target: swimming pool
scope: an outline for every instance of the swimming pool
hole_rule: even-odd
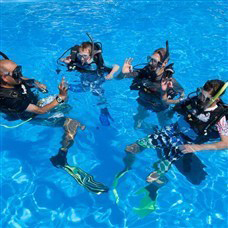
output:
[[[146,56],[151,54],[154,49],[164,46],[166,40],[169,40],[171,59],[175,64],[175,75],[188,93],[203,85],[206,80],[216,78],[227,81],[227,34],[226,30],[227,18],[227,5],[225,1],[141,1],[111,1],[45,2],[3,2],[1,6],[1,50],[17,63],[23,65],[24,76],[34,77],[48,85],[50,94],[57,94],[57,86],[63,75],[70,83],[78,79],[76,74],[63,71],[57,76],[55,60],[68,48],[87,39],[85,32],[89,32],[96,41],[101,41],[103,45],[103,57],[109,62],[121,65],[126,57],[133,57],[135,64],[145,62]],[[227,180],[227,151],[196,153],[206,167],[207,178],[198,185],[193,185],[174,167],[167,173],[168,183],[159,190],[156,202],[157,210],[142,219],[132,209],[139,206],[142,195],[135,194],[139,189],[147,185],[145,179],[151,169],[152,161],[158,160],[154,150],[148,150],[138,156],[133,168],[119,180],[118,189],[120,201],[117,206],[112,192],[98,196],[88,192],[77,184],[73,179],[61,170],[53,168],[49,160],[52,155],[56,154],[62,130],[41,126],[37,127],[28,123],[14,129],[0,128],[1,144],[1,223],[3,227],[143,227],[227,227],[227,196],[226,192]],[[88,93],[70,93],[69,103],[73,106],[69,116],[81,120],[87,127],[86,131],[78,134],[74,145],[69,151],[69,163],[78,165],[85,170],[91,173],[100,181],[111,187],[115,176],[123,167],[124,150],[125,146],[144,136],[145,132],[133,130],[133,117],[137,107],[136,102],[137,92],[129,90],[130,80],[112,80],[104,83],[105,94],[109,104],[109,110],[114,120],[110,127],[101,126],[99,119],[100,107],[96,105],[96,97]],[[155,115],[151,114],[147,121],[154,124],[158,124]],[[12,125],[17,123],[9,123],[1,119],[2,123]],[[223,99],[228,102],[227,93]]]

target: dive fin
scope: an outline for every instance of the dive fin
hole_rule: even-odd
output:
[[[64,170],[76,180],[78,184],[84,187],[89,191],[99,195],[100,194],[107,192],[108,192],[109,188],[101,183],[95,181],[92,175],[89,174],[84,171],[78,167],[71,166],[67,165],[66,165],[62,167]]]
[[[109,112],[107,107],[101,109],[100,118],[99,116],[100,121],[103,126],[110,126],[110,122],[109,119],[113,121],[115,120],[111,117],[111,116]]]
[[[118,204],[120,199],[116,188],[118,184],[120,178],[124,176],[129,170],[127,169],[128,170],[124,170],[119,173],[115,176],[115,178],[113,182],[113,192],[116,202],[116,204]]]
[[[162,178],[161,184],[159,184],[155,182],[145,187],[138,190],[135,194],[138,195],[144,194],[144,197],[140,200],[139,207],[135,208],[134,206],[133,211],[141,218],[143,218],[151,213],[156,210],[157,206],[156,205],[157,191],[168,182],[168,180],[164,175]]]
[[[58,68],[56,70],[57,75],[58,74],[62,71]]]

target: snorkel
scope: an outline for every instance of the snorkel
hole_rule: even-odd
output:
[[[92,44],[91,53],[91,58],[93,58],[95,54],[94,53],[94,43],[93,39],[89,33],[87,31],[86,34],[90,40],[91,44]]]
[[[212,97],[209,102],[205,107],[205,109],[211,106],[216,100],[217,99],[219,98],[226,89],[228,86],[228,80],[222,87],[215,95],[215,96]]]
[[[162,59],[162,64],[167,60],[168,60],[170,55],[169,51],[169,47],[168,40],[166,42],[166,53],[164,57]]]
[[[95,46],[94,41],[91,35],[87,32],[86,33],[86,34],[90,40],[91,44],[92,44],[91,53],[91,59],[93,59],[95,55],[102,52],[101,50],[95,50]],[[98,43],[102,46],[100,42],[96,42],[96,45]]]
[[[169,55],[169,50],[168,39],[166,42],[166,51],[164,57],[163,57],[161,52],[159,51],[157,52],[160,56],[161,61],[158,62],[156,71],[157,75],[158,73],[161,69],[162,68],[165,61],[169,62],[168,61],[170,53]]]

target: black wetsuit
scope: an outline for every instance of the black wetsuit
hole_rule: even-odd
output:
[[[149,64],[142,69],[135,71],[131,73],[127,74],[126,73],[127,77],[133,76],[135,78],[134,79],[131,86],[130,87],[131,90],[139,90],[137,101],[140,105],[142,105],[145,109],[155,111],[153,112],[158,112],[166,110],[169,106],[169,105],[163,102],[162,99],[163,92],[161,89],[161,79],[165,73],[158,75],[153,71],[151,71]],[[175,80],[177,79],[172,78],[173,86],[173,88],[167,90],[168,99],[172,99],[176,96],[181,94],[185,91],[184,90],[180,84]]]
[[[8,120],[16,120],[20,119],[22,120],[26,120],[29,118],[36,116],[36,114],[29,112],[25,111],[29,105],[30,104],[34,104],[36,105],[38,101],[38,97],[32,92],[30,87],[25,83],[21,83],[23,84],[17,85],[13,88],[8,88],[0,87],[0,112],[4,113],[6,116],[4,117]]]
[[[147,91],[145,91],[145,89],[140,90],[138,94],[140,96],[137,98],[137,102],[145,108],[145,109],[154,111],[155,112],[159,112],[168,109],[169,105],[163,102],[162,98],[161,98],[163,94],[163,91],[161,91],[161,81],[160,77],[158,77],[152,82],[148,81],[147,85],[148,87]],[[173,99],[175,96],[179,95],[184,92],[184,90],[176,80],[176,79],[173,78],[172,80],[173,84],[173,88],[172,89],[168,89],[167,93],[169,99]]]

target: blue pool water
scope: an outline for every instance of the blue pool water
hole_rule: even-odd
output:
[[[96,41],[101,41],[103,45],[103,55],[106,61],[122,65],[126,57],[133,57],[135,64],[145,62],[146,56],[151,54],[154,49],[164,46],[166,40],[169,40],[171,56],[171,61],[175,62],[175,76],[188,93],[203,85],[206,80],[215,78],[227,81],[227,3],[223,1],[121,1],[115,0],[63,2],[16,2],[3,0],[0,6],[1,16],[0,34],[1,50],[17,63],[23,66],[23,72],[25,76],[37,79],[48,85],[50,94],[58,93],[57,86],[63,76],[71,83],[78,79],[78,74],[62,71],[60,75],[55,74],[56,60],[66,49],[87,39],[85,32],[89,32]],[[145,179],[157,157],[154,150],[147,150],[138,156],[132,170],[120,179],[118,187],[120,201],[117,206],[112,192],[98,196],[88,192],[77,184],[73,179],[61,170],[53,168],[48,158],[57,153],[62,133],[61,129],[42,126],[35,126],[28,123],[14,129],[0,128],[1,162],[1,195],[0,199],[2,227],[78,227],[82,228],[125,227],[133,228],[166,227],[227,227],[227,150],[215,152],[200,152],[196,154],[206,167],[207,178],[198,185],[193,185],[174,167],[167,173],[168,183],[158,191],[157,210],[142,219],[132,209],[139,206],[141,196],[135,193],[146,184]],[[130,80],[111,80],[103,85],[109,105],[109,110],[114,120],[110,127],[101,126],[99,119],[100,107],[96,106],[97,98],[89,93],[69,93],[69,102],[73,108],[68,115],[83,122],[87,127],[86,131],[78,133],[74,145],[69,151],[69,164],[78,164],[81,168],[94,175],[96,179],[111,187],[115,176],[123,167],[124,150],[125,146],[144,136],[145,132],[134,130],[132,117],[136,112],[136,102],[137,92],[129,90]],[[156,116],[152,113],[146,122],[157,124]],[[1,118],[1,124],[15,125],[20,122],[8,123]],[[227,94],[223,100],[228,101]]]

